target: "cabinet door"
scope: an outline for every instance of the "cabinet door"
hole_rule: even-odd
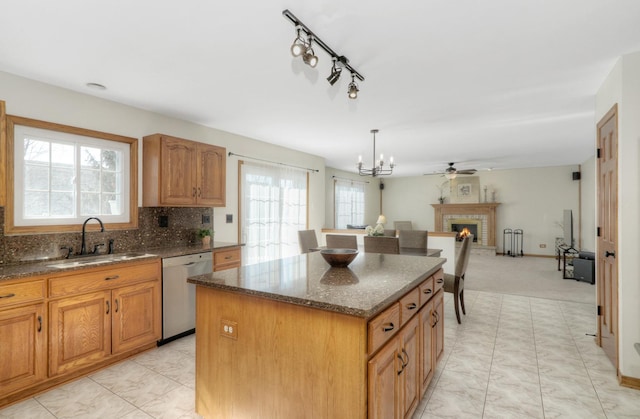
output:
[[[399,342],[397,337],[390,340],[368,363],[368,418],[373,419],[385,419],[398,417],[400,410],[401,392],[399,379],[402,369],[403,363],[398,348]]]
[[[195,143],[169,137],[163,137],[161,144],[161,161],[160,172],[161,204],[168,205],[195,205],[197,190],[195,169],[196,159],[196,147]]]
[[[226,148],[209,145],[198,144],[197,151],[197,202],[199,205],[216,206],[225,206],[226,198]]]
[[[112,325],[113,333],[112,350],[114,354],[129,350],[159,340],[161,336],[161,309],[159,280],[147,282],[119,288],[112,291],[112,302],[113,312]]]
[[[433,301],[429,301],[421,310],[419,315],[420,325],[420,350],[421,350],[419,371],[421,383],[420,392],[422,396],[426,391],[433,376],[435,363],[433,343],[433,336],[435,336],[435,331],[431,330],[435,328],[435,317],[433,314]]]
[[[50,330],[49,341],[50,349],[49,372],[50,376],[62,373],[87,365],[94,363],[108,357],[111,352],[111,327],[110,323],[112,307],[110,299],[111,291],[102,291],[50,302],[49,307]]]
[[[443,354],[444,346],[444,330],[443,293],[441,290],[438,296],[437,294],[434,300],[434,307],[435,319],[436,323],[434,329],[435,332],[434,343],[435,352],[434,357],[434,366],[439,361]]]
[[[46,324],[44,316],[45,307],[43,303],[29,306],[0,311],[0,394],[5,395],[37,383],[46,377]]]
[[[413,316],[403,329],[401,336],[400,334],[401,346],[401,352],[403,359],[404,367],[400,375],[402,388],[401,413],[400,417],[405,418],[411,418],[420,400],[420,395],[419,391],[420,387],[419,364],[420,350],[420,332],[418,316]]]

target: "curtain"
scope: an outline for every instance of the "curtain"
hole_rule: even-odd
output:
[[[245,244],[244,248],[243,261],[250,264],[291,256],[299,254],[298,235],[298,230],[306,229],[307,223],[307,179],[308,173],[304,170],[280,165],[252,162],[242,162],[241,167],[241,231],[242,239]]]
[[[335,220],[335,229],[346,229],[348,225],[364,225],[365,195],[365,183],[356,181],[335,179],[334,190]]]

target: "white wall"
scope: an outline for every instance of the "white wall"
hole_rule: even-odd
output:
[[[141,139],[143,136],[155,133],[163,133],[197,141],[226,147],[227,151],[308,168],[318,169],[319,173],[310,173],[309,216],[309,227],[315,229],[322,228],[325,218],[324,210],[325,190],[324,158],[276,146],[260,141],[168,117],[109,101],[0,72],[0,100],[4,100],[9,114],[112,133]],[[226,199],[227,207],[214,209],[215,240],[234,242],[238,240],[238,157],[227,157]],[[142,190],[141,179],[142,144],[140,140],[139,189],[140,193],[139,205],[141,205]],[[225,214],[233,214],[233,224],[225,224]]]
[[[639,197],[640,172],[638,166],[640,159],[640,148],[638,144],[640,140],[640,95],[640,52],[622,56],[617,62],[597,93],[596,100],[596,112],[594,126],[611,108],[614,104],[618,103],[618,242],[616,252],[619,285],[618,292],[619,309],[618,320],[619,370],[623,376],[640,378],[640,356],[634,348],[634,343],[640,342],[640,282],[639,234],[640,222],[638,215],[640,210]]]
[[[574,216],[574,238],[578,238],[577,220],[579,213],[579,181],[572,180],[572,172],[579,171],[579,165],[508,170],[484,171],[476,174],[480,179],[481,202],[485,202],[483,188],[487,186],[488,191],[496,190],[496,201],[501,203],[497,210],[497,222],[496,237],[498,252],[502,252],[503,229],[507,228],[516,229],[523,229],[524,253],[531,255],[555,255],[555,237],[563,237],[562,222],[564,209],[572,209]],[[411,220],[417,229],[434,230],[434,210],[431,204],[438,203],[439,187],[447,180],[440,176],[432,175],[426,176],[385,179],[385,188],[383,192],[383,211],[390,224],[395,220]],[[541,244],[547,247],[541,249]],[[487,193],[489,201],[491,195]]]

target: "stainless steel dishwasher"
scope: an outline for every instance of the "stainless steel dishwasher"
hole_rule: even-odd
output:
[[[187,283],[186,278],[194,276],[213,272],[212,253],[208,252],[175,257],[163,258],[162,262],[163,270],[163,316],[162,339],[157,343],[160,345],[195,332],[195,285]]]

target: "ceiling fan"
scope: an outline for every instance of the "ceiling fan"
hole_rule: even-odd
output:
[[[471,175],[476,173],[478,171],[475,169],[457,170],[454,166],[454,162],[450,162],[449,165],[442,174],[448,179],[450,180],[455,178],[458,174],[463,175]]]

